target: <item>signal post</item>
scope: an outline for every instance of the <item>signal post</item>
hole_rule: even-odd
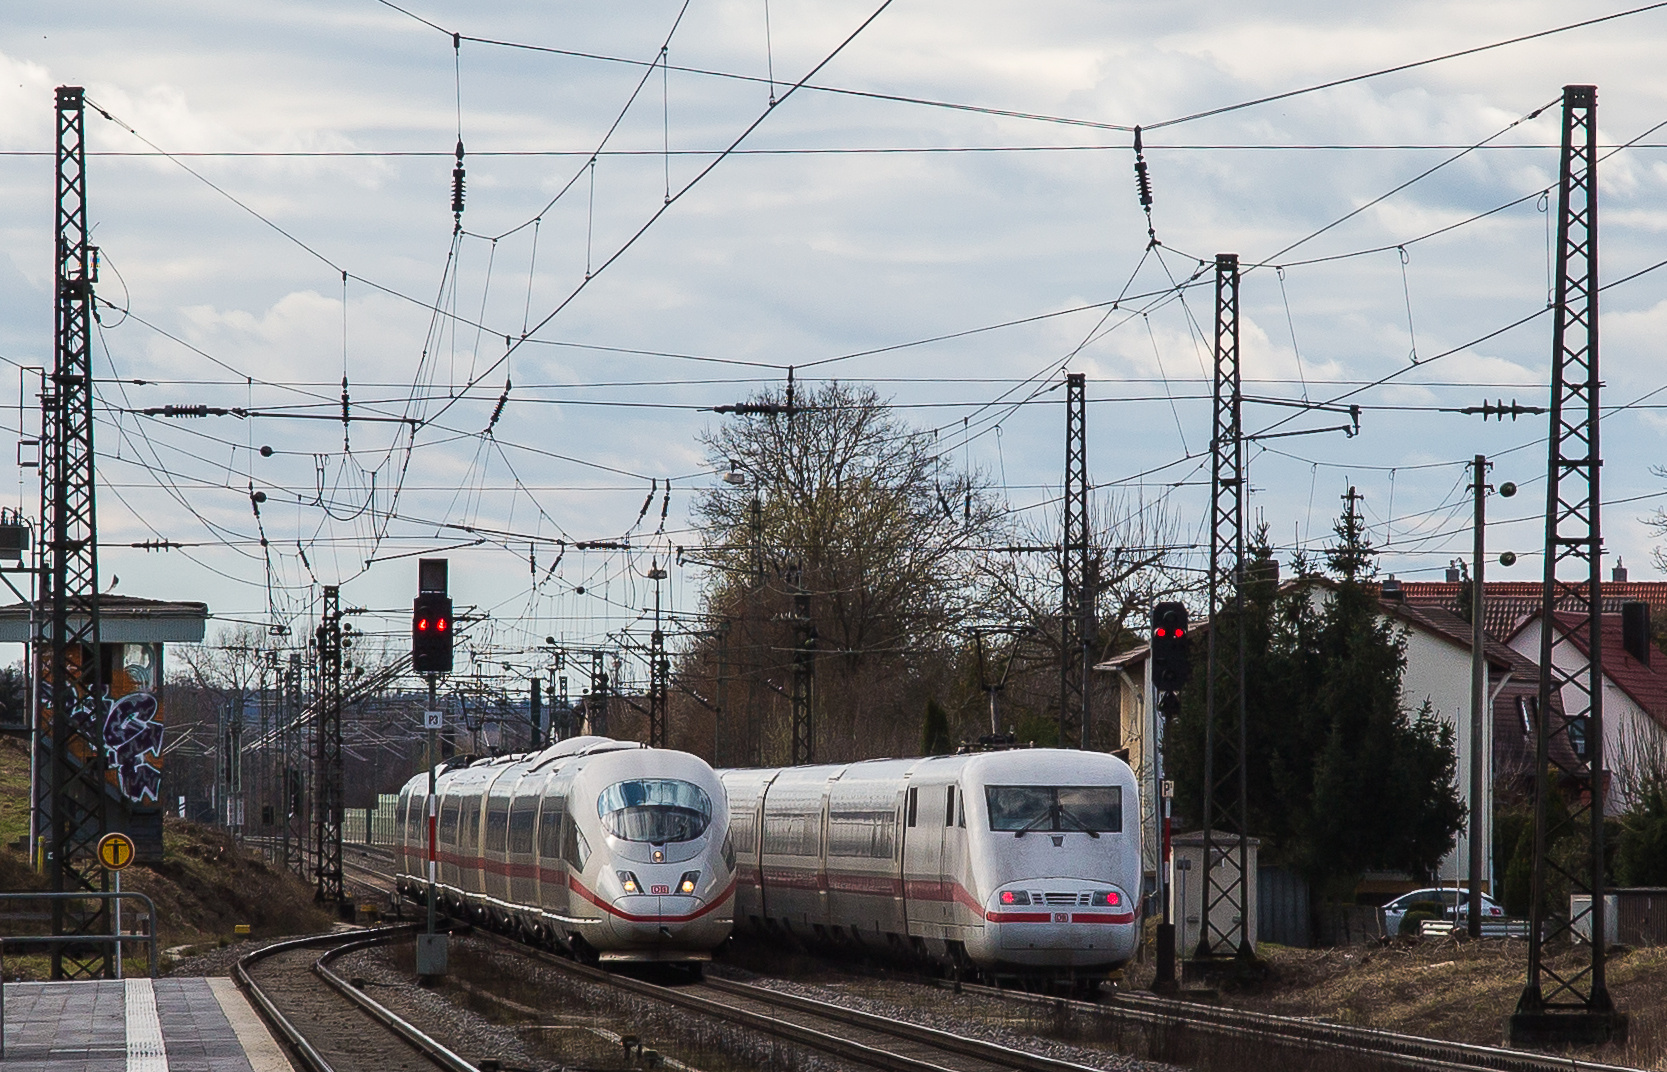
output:
[[[1180,706],[1179,693],[1191,676],[1189,612],[1180,602],[1160,602],[1153,606],[1149,658],[1152,687],[1157,696],[1154,721],[1155,746],[1153,750],[1154,789],[1158,794],[1161,843],[1157,869],[1162,915],[1157,931],[1155,974],[1152,989],[1160,993],[1174,993],[1177,989],[1175,966],[1176,942],[1169,872],[1171,783],[1165,776],[1163,764],[1163,746],[1167,739],[1170,723]],[[1157,732],[1158,719],[1162,720],[1162,733]]]
[[[428,699],[423,721],[427,736],[428,787],[426,813],[428,834],[427,885],[427,930],[417,936],[416,971],[419,977],[430,978],[446,975],[448,955],[447,934],[436,933],[437,901],[437,792],[438,734],[443,720],[436,698],[438,677],[451,672],[453,664],[453,605],[448,593],[448,559],[419,559],[419,589],[413,605],[412,636],[413,671],[427,679]]]

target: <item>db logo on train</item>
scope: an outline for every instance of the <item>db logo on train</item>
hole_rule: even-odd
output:
[[[1068,922],[1068,913],[1053,913],[1053,921],[1056,923],[1064,923]]]

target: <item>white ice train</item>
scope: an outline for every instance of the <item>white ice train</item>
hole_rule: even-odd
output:
[[[437,900],[448,912],[555,947],[562,947],[591,962],[700,962],[730,936],[736,883],[725,793],[714,771],[695,755],[600,737],[577,737],[535,753],[486,759],[445,771],[437,779]],[[426,895],[430,832],[426,819],[427,772],[402,787],[400,803],[399,888],[419,901]]]
[[[1141,864],[1136,779],[1125,762],[1100,752],[1027,749],[948,756],[776,769],[745,769],[720,772],[728,797],[739,874],[735,913],[739,928],[767,932],[776,927],[813,941],[914,954],[989,974],[1044,974],[1090,979],[1131,959],[1137,946]]]

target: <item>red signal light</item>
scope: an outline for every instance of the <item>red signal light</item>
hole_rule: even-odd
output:
[[[445,632],[449,625],[444,617],[436,619],[436,629],[440,632]]]
[[[418,632],[425,632],[428,628],[428,620],[425,618],[419,618],[416,622],[416,628]]]
[[[1174,635],[1176,639],[1182,638],[1185,634],[1184,629],[1176,628]]]
[[[1155,636],[1159,638],[1164,638],[1167,634],[1165,629],[1161,627],[1155,628]]]

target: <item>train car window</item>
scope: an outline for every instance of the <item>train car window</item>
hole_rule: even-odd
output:
[[[570,817],[562,823],[563,841],[562,858],[575,869],[583,872],[589,855],[589,845]]]
[[[958,826],[963,829],[967,826],[966,817],[966,794],[963,792],[960,796],[958,812]]]
[[[1116,786],[991,786],[985,787],[991,831],[1009,831],[1020,834],[1032,831],[1057,832],[1079,831],[1093,833],[1122,832],[1121,788]]]
[[[767,854],[778,855],[819,856],[821,851],[820,838],[820,813],[766,813],[763,834],[763,851]]]
[[[894,844],[895,812],[876,810],[844,810],[830,813],[828,821],[828,856],[887,859],[892,857]]]
[[[918,787],[910,787],[907,792],[906,803],[906,827],[915,828],[917,819]]]
[[[509,799],[495,795],[488,799],[486,827],[486,852],[505,852],[507,837]]]
[[[690,841],[704,833],[710,823],[712,811],[710,799],[704,790],[688,782],[672,779],[639,779],[616,783],[603,790],[598,797],[598,813],[607,831],[614,836],[629,841],[659,843]]]
[[[945,827],[953,825],[956,808],[956,790],[954,785],[948,785],[946,794]]]
[[[441,807],[439,827],[441,840],[450,845],[456,845],[458,837],[458,825],[461,808],[458,800],[454,798],[446,798]]]
[[[467,799],[464,806],[461,822],[462,826],[459,842],[460,846],[472,853],[479,850],[479,819],[481,798],[476,795]]]
[[[565,814],[565,795],[550,795],[544,797],[539,826],[539,834],[540,856],[548,860],[555,860],[561,856],[561,832]]]
[[[749,807],[731,814],[730,832],[734,842],[734,847],[737,851],[750,855],[756,851],[756,829],[755,812]]]
[[[527,854],[533,853],[534,841],[534,828],[539,797],[529,794],[518,796],[512,801],[509,818],[509,849],[510,853]]]

